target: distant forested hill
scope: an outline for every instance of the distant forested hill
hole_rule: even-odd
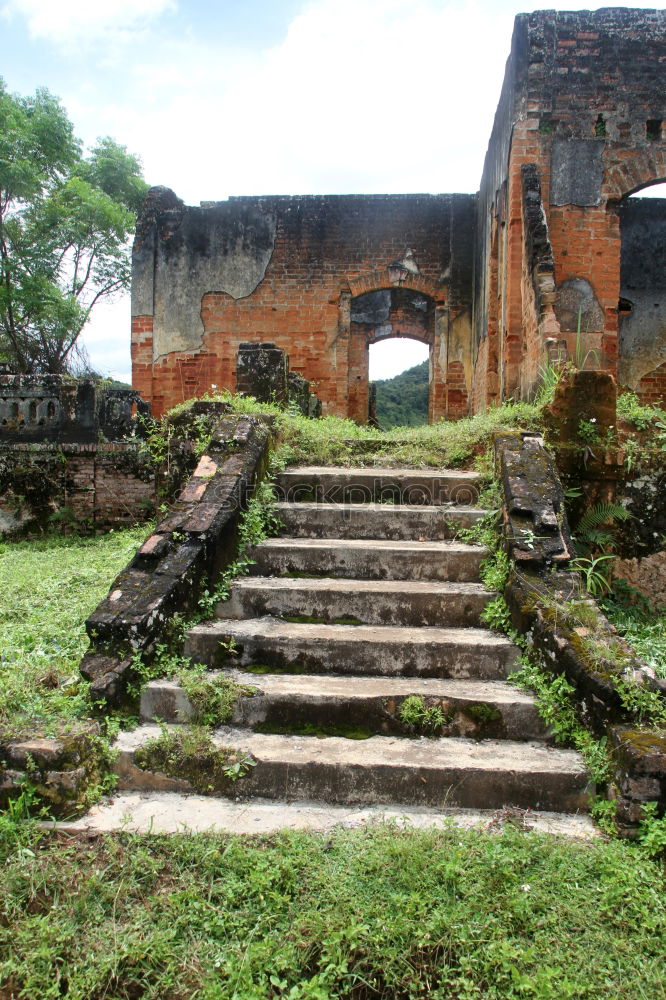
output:
[[[376,381],[377,405],[377,419],[383,430],[396,426],[413,426],[427,423],[428,399],[428,373],[429,363],[427,360],[391,379]]]

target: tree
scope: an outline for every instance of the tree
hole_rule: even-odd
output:
[[[19,373],[62,373],[70,369],[76,354],[76,342],[95,304],[130,286],[130,236],[134,228],[136,212],[148,185],[142,180],[140,160],[109,138],[102,138],[85,156],[64,109],[46,89],[28,97],[9,94],[0,78],[0,356]]]

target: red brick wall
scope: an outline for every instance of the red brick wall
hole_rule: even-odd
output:
[[[636,388],[636,392],[641,402],[647,405],[654,404],[666,409],[666,361],[658,367],[641,378]]]
[[[86,528],[105,530],[111,527],[134,524],[145,520],[153,508],[156,500],[156,471],[133,443],[109,443],[105,444],[22,445],[5,445],[1,448],[3,465],[11,471],[0,499],[0,511],[19,522],[32,516],[42,526],[47,525],[49,516],[64,508],[71,508],[71,518]],[[41,470],[43,483],[36,479],[26,480],[35,484],[35,491],[24,489],[21,470],[31,466]],[[70,518],[66,517],[56,523],[67,524]]]
[[[244,341],[269,341],[288,352],[291,368],[309,380],[324,404],[324,412],[367,420],[367,374],[362,351],[345,318],[350,296],[392,285],[388,267],[412,249],[420,273],[403,275],[398,284],[424,292],[441,305],[453,297],[461,309],[471,298],[471,285],[460,260],[455,277],[443,279],[450,264],[452,233],[452,202],[456,199],[468,207],[467,227],[473,224],[473,196],[412,196],[261,199],[262,206],[270,206],[277,216],[275,243],[265,274],[253,293],[239,300],[212,288],[201,297],[200,309],[203,334],[201,347],[191,352],[174,351],[152,359],[151,318],[143,314],[135,316],[133,330],[133,381],[158,414],[187,398],[205,393],[212,385],[234,389],[237,346]],[[165,243],[157,239],[155,252],[167,259],[169,234]],[[140,251],[145,254],[145,234]],[[446,373],[436,373],[438,382]]]

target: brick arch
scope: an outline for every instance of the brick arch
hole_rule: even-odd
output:
[[[617,201],[647,186],[666,181],[666,144],[662,142],[654,142],[654,148],[640,148],[627,155],[625,150],[622,159],[616,157],[605,173],[602,191],[608,201]]]
[[[400,280],[392,279],[391,269],[387,268],[373,271],[348,279],[349,292],[353,298],[369,292],[398,287],[404,288],[423,293],[433,299],[436,305],[446,305],[448,301],[448,288],[421,275],[401,270]]]

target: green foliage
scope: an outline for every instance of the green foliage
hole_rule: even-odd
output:
[[[570,564],[571,569],[581,573],[587,592],[593,596],[604,596],[610,589],[610,582],[609,569],[605,564],[612,561],[615,557],[609,554],[596,556],[575,558]]]
[[[0,631],[2,638],[0,649],[0,723],[10,731],[37,730],[49,735],[55,734],[61,725],[89,714],[88,687],[78,672],[78,664],[88,644],[83,622],[107,593],[114,577],[129,560],[145,537],[147,527],[143,526],[89,538],[50,535],[27,541],[0,543]]]
[[[233,412],[264,413],[274,417],[280,441],[275,463],[281,467],[292,464],[432,467],[469,467],[476,456],[481,455],[490,447],[494,433],[516,429],[534,430],[541,429],[540,407],[527,403],[509,403],[455,422],[446,421],[418,427],[402,427],[383,432],[357,424],[353,421],[330,416],[314,420],[283,410],[271,404],[259,404],[250,397],[239,397],[223,391],[210,399],[225,401]]]
[[[609,836],[616,836],[618,831],[617,824],[617,809],[618,805],[616,800],[597,797],[592,802],[590,806],[590,812],[593,818],[601,830]]]
[[[540,715],[553,730],[557,741],[573,745],[583,757],[593,781],[599,784],[605,784],[610,778],[610,766],[605,737],[598,740],[584,727],[579,716],[579,708],[574,695],[575,689],[563,675],[553,675],[544,665],[534,650],[522,656],[520,669],[511,675],[510,682],[521,688],[535,693]]]
[[[636,394],[626,391],[617,396],[617,415],[618,419],[630,424],[640,431],[647,431],[664,416],[664,412],[656,407],[641,404]]]
[[[178,672],[178,679],[186,694],[194,710],[194,723],[201,726],[214,728],[223,725],[231,720],[238,699],[242,696],[252,696],[256,688],[246,685],[239,685],[230,678],[221,674],[210,675],[206,673],[206,668],[202,665],[195,665]]]
[[[413,830],[379,822],[360,829],[337,828],[324,834],[287,831],[267,837],[204,835],[141,836],[128,834],[87,839],[57,838],[33,826],[4,852],[0,931],[0,989],[9,997],[82,1000],[140,997],[144,1000],[270,1000],[352,1000],[631,1000],[663,997],[663,945],[666,923],[663,867],[639,848],[617,841],[582,842],[521,831],[509,826],[499,833],[450,827],[440,830]]]
[[[630,644],[640,658],[655,671],[658,677],[666,680],[666,612],[654,610],[642,596],[620,580],[614,580],[612,592],[602,601],[603,611],[618,631]]]
[[[647,855],[651,857],[657,857],[666,855],[666,815],[657,816],[658,806],[657,802],[648,802],[643,807],[643,814],[639,829],[639,843]]]
[[[376,387],[376,409],[378,422],[382,428],[389,429],[395,427],[408,427],[426,424],[428,419],[429,371],[428,360],[407,370],[392,379],[378,380],[374,383]]]
[[[39,90],[32,98],[9,94],[0,79],[0,356],[8,360],[16,371],[61,373],[71,367],[78,337],[95,304],[130,286],[130,251],[128,239],[134,227],[136,209],[147,187],[141,176],[139,160],[109,138],[100,139],[85,158],[64,110],[47,90]]]
[[[257,764],[251,754],[214,743],[208,730],[200,726],[179,726],[169,729],[163,726],[159,736],[149,740],[135,752],[135,760],[138,766],[147,770],[156,770],[172,777],[185,779],[201,794],[229,791],[229,784],[245,776]]]
[[[400,719],[405,725],[418,732],[433,736],[438,734],[446,723],[447,718],[440,705],[436,704],[428,705],[423,697],[415,695],[409,695],[401,703],[398,714]]]
[[[604,526],[611,525],[615,522],[625,522],[632,519],[634,515],[621,504],[612,502],[602,502],[588,509],[583,515],[579,522],[576,534],[576,543],[582,543],[585,550],[601,550],[605,546],[611,546],[614,541],[614,535],[611,530],[604,530]]]

